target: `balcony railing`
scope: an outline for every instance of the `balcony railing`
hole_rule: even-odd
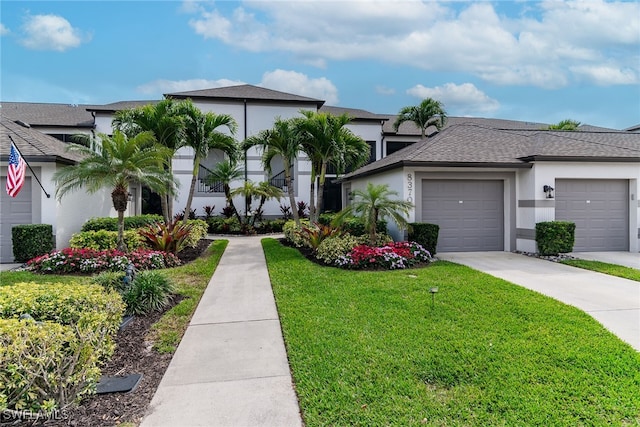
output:
[[[271,177],[269,180],[270,185],[281,189],[287,191],[285,190],[286,184],[285,172],[284,170],[279,173]],[[291,184],[292,186],[294,180],[292,176],[291,180]]]
[[[197,191],[201,193],[224,193],[224,183],[220,181],[215,181],[211,180],[210,175],[214,172],[202,165],[200,165],[199,173],[197,183]]]

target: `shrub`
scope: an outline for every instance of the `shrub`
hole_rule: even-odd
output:
[[[172,292],[176,289],[168,277],[159,272],[153,271],[142,271],[137,274],[130,287],[124,291],[122,296],[127,308],[126,310],[128,314],[142,315],[154,311],[160,311],[166,307],[170,303]]]
[[[409,226],[409,230],[408,237],[410,241],[414,241],[420,244],[433,255],[435,255],[436,251],[439,232],[439,226],[435,224],[423,223],[411,223]]]
[[[125,271],[106,271],[97,275],[92,278],[92,283],[99,285],[107,290],[112,290],[116,291],[120,293],[124,290],[124,283]]]
[[[303,238],[300,234],[301,227],[310,225],[309,221],[305,219],[300,219],[300,227],[296,226],[296,221],[290,220],[285,223],[283,227],[283,232],[286,240],[287,240],[296,247],[300,247],[305,246],[305,242]]]
[[[214,213],[215,205],[207,205],[203,207],[203,209],[205,213],[205,219],[209,219],[209,218],[213,217]]]
[[[80,249],[83,248],[99,250],[117,249],[117,245],[118,235],[117,231],[100,230],[96,231],[87,231],[73,234],[68,245],[72,248]],[[128,250],[132,251],[144,246],[144,242],[136,230],[127,230],[123,233],[126,246]]]
[[[359,245],[367,245],[376,247],[380,247],[385,246],[390,243],[393,243],[393,238],[385,233],[376,234],[376,239],[372,244],[370,241],[370,237],[367,235],[358,236],[357,239]]]
[[[187,223],[191,228],[189,234],[184,242],[185,246],[190,247],[196,247],[199,241],[207,236],[208,230],[208,226],[207,222],[203,220],[194,219],[192,220],[188,220]]]
[[[348,233],[354,236],[368,236],[368,232],[365,227],[364,222],[361,218],[357,217],[352,217],[344,220],[340,227],[345,233]],[[376,229],[377,233],[387,233],[387,225],[386,221],[379,220],[377,224]],[[328,224],[333,223],[333,220],[336,214],[323,214],[323,219],[319,222],[324,223],[329,220]]]
[[[102,347],[102,355],[108,345],[99,331],[85,331],[81,333],[72,326],[64,325],[49,321],[40,322],[11,319],[0,319],[0,411],[27,411],[46,415],[57,409],[63,409],[71,403],[94,391],[95,385],[100,378],[100,372],[97,348]]]
[[[298,215],[300,219],[307,218],[307,213],[306,213],[309,207],[309,206],[306,202],[302,201],[298,201],[297,203],[297,207]]]
[[[356,237],[349,234],[345,234],[341,236],[332,236],[322,241],[318,247],[315,255],[318,260],[333,266],[338,258],[346,256],[354,247],[358,246],[358,240]]]
[[[226,206],[221,212],[222,215],[226,218],[230,218],[234,216],[235,212],[234,208],[230,206]]]
[[[57,274],[66,273],[95,273],[103,271],[124,271],[131,261],[137,270],[168,268],[180,265],[180,260],[173,254],[161,251],[141,250],[125,253],[116,250],[98,251],[90,249],[80,249],[66,248],[60,251],[55,251],[30,260],[27,264],[29,268],[36,272]]]
[[[97,231],[99,230],[118,231],[118,222],[117,218],[107,217],[101,217],[99,218],[91,218],[83,224],[81,231]],[[152,214],[124,217],[124,230],[141,228],[158,222],[163,222],[163,216]]]
[[[291,207],[286,205],[280,205],[280,209],[282,214],[282,219],[286,221],[292,219],[293,215],[292,217]]]
[[[575,223],[563,221],[536,222],[536,233],[535,238],[538,246],[538,250],[541,255],[556,255],[560,253],[572,252],[575,239]]]
[[[302,225],[301,228],[298,232],[300,236],[303,240],[305,245],[309,247],[315,251],[322,242],[324,240],[329,237],[336,236],[342,233],[341,230],[330,225],[314,224],[307,225]]]
[[[150,225],[146,228],[141,228],[138,231],[146,245],[155,250],[173,253],[177,253],[187,245],[187,241],[193,225],[183,223],[180,219],[176,219],[169,224],[157,223]]]
[[[25,262],[32,258],[48,252],[54,249],[52,225],[46,224],[28,224],[24,225],[19,225],[12,227],[12,232],[13,254],[16,262]]]
[[[260,225],[256,228],[258,233],[280,233],[283,231],[283,227],[286,222],[284,219],[275,219],[273,220],[266,220],[262,221]]]
[[[432,259],[430,253],[419,244],[415,242],[395,242],[382,247],[373,247],[365,245],[356,246],[347,255],[336,260],[335,265],[345,268],[361,269],[368,268],[403,269],[421,262],[428,262]]]

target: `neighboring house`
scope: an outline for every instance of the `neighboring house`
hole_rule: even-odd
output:
[[[625,251],[638,252],[640,233],[640,206],[638,199],[640,180],[640,134],[620,131],[561,131],[503,128],[480,125],[477,120],[461,121],[457,124],[451,124],[439,133],[345,176],[343,180],[343,202],[348,203],[348,194],[355,189],[363,189],[367,183],[388,184],[405,199],[415,204],[409,221],[435,223],[440,226],[438,252],[464,251],[507,250],[535,251],[535,224],[542,221],[565,220],[576,222],[575,251]],[[393,230],[395,238],[403,237],[398,230]]]
[[[71,193],[58,202],[55,197],[56,186],[52,181],[52,176],[58,168],[74,164],[80,159],[76,154],[67,152],[65,143],[34,129],[23,123],[19,124],[3,115],[0,118],[0,184],[2,188],[0,192],[0,262],[13,262],[12,237],[12,227],[21,224],[52,224],[57,249],[66,247],[72,234],[79,231],[83,223],[90,217],[107,216],[115,215],[111,203],[111,199],[107,191],[89,195],[82,191]],[[25,185],[14,199],[5,192],[8,160],[11,138],[33,170],[27,168]],[[35,177],[40,180],[49,197],[44,193]]]

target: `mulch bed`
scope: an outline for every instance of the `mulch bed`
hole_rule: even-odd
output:
[[[3,426],[50,426],[54,427],[71,426],[77,427],[100,426],[114,426],[124,422],[140,423],[153,396],[172,358],[172,354],[160,354],[152,348],[152,344],[143,340],[153,324],[159,320],[165,312],[155,312],[145,316],[136,316],[116,337],[116,349],[111,359],[102,370],[102,374],[109,376],[136,374],[144,375],[139,384],[132,392],[95,395],[83,400],[79,406],[62,411],[57,419],[42,421],[25,420],[10,422],[0,422]],[[210,246],[211,240],[202,239],[196,248],[189,248],[179,253],[178,257],[185,263],[195,260]],[[177,296],[165,311],[177,304],[182,298]]]

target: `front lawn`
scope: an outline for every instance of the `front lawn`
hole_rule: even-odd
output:
[[[263,242],[295,384],[306,425],[432,425],[437,426],[542,425],[636,425],[640,420],[640,354],[611,334],[585,313],[539,294],[460,265],[439,261],[426,268],[394,271],[349,271],[319,266],[302,257],[299,252],[272,239]],[[433,308],[430,287],[439,287]]]
[[[575,259],[573,260],[568,260],[560,261],[564,264],[585,269],[619,277],[637,281],[640,281],[640,270],[624,266],[597,261]]]

